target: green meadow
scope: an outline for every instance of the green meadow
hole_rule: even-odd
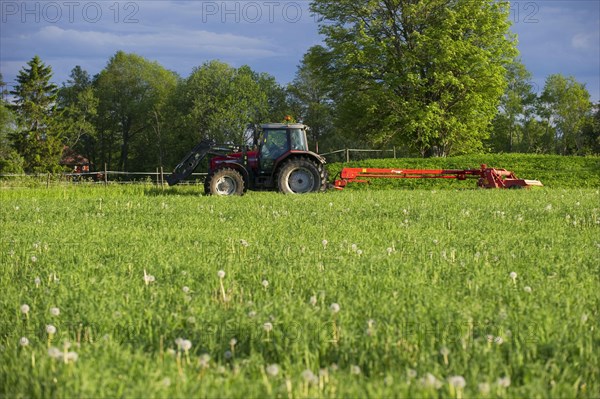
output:
[[[298,196],[253,191],[242,197],[222,198],[203,196],[201,186],[162,188],[150,185],[125,186],[84,184],[29,188],[2,186],[0,196],[0,397],[274,397],[291,398],[336,397],[485,397],[592,398],[600,396],[599,318],[600,300],[600,198],[598,186],[566,187],[543,180],[543,176],[517,173],[520,178],[540,178],[547,187],[529,190],[475,190],[475,181],[459,189],[430,186],[391,190],[371,188]]]

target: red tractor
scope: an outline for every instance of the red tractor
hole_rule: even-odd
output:
[[[304,193],[324,191],[327,187],[327,172],[325,168],[325,158],[309,150],[306,135],[307,125],[292,123],[271,123],[262,125],[262,133],[257,150],[249,150],[246,145],[237,146],[228,144],[219,145],[209,140],[204,140],[194,147],[167,179],[168,185],[174,185],[191,175],[202,160],[208,155],[215,155],[209,160],[208,175],[205,181],[205,193],[215,195],[243,195],[246,190],[277,190],[283,193]]]

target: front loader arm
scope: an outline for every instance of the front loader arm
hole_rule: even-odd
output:
[[[172,174],[166,177],[169,186],[175,185],[191,175],[198,165],[214,147],[214,142],[210,140],[203,140],[194,147],[173,170]]]

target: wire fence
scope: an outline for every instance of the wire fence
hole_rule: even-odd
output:
[[[25,180],[36,185],[45,184],[48,188],[50,185],[80,183],[113,184],[154,184],[162,186],[166,184],[166,176],[171,172],[165,172],[163,168],[158,166],[154,172],[130,172],[109,170],[105,167],[103,171],[68,173],[48,173],[20,174],[12,173],[0,174],[0,178],[5,182],[21,183]],[[393,156],[395,159],[397,155],[396,149],[385,149],[381,150],[365,149],[354,149],[346,148],[321,154],[320,155],[327,157],[328,162],[349,162],[352,160],[361,160],[371,158],[379,158]],[[203,182],[208,173],[192,173],[190,179],[181,182],[178,184],[197,184]]]
[[[395,147],[392,149],[355,149],[347,148],[329,152],[320,154],[321,155],[327,157],[329,162],[347,162],[372,158],[381,158],[388,157],[391,155],[395,158],[397,158],[397,150]]]
[[[129,172],[105,170],[100,172],[64,173],[52,173],[16,174],[12,173],[4,174],[0,174],[0,178],[3,186],[14,187],[41,186],[45,185],[48,189],[50,186],[80,184],[105,185],[116,185],[150,184],[162,186],[167,185],[166,177],[169,173],[159,170],[155,172]],[[179,185],[190,185],[202,183],[207,175],[207,173],[191,173],[192,179],[180,182]]]

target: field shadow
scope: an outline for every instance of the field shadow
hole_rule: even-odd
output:
[[[144,188],[144,194],[148,196],[191,196],[200,197],[204,196],[204,190],[200,187],[163,187],[165,188],[157,187]]]

